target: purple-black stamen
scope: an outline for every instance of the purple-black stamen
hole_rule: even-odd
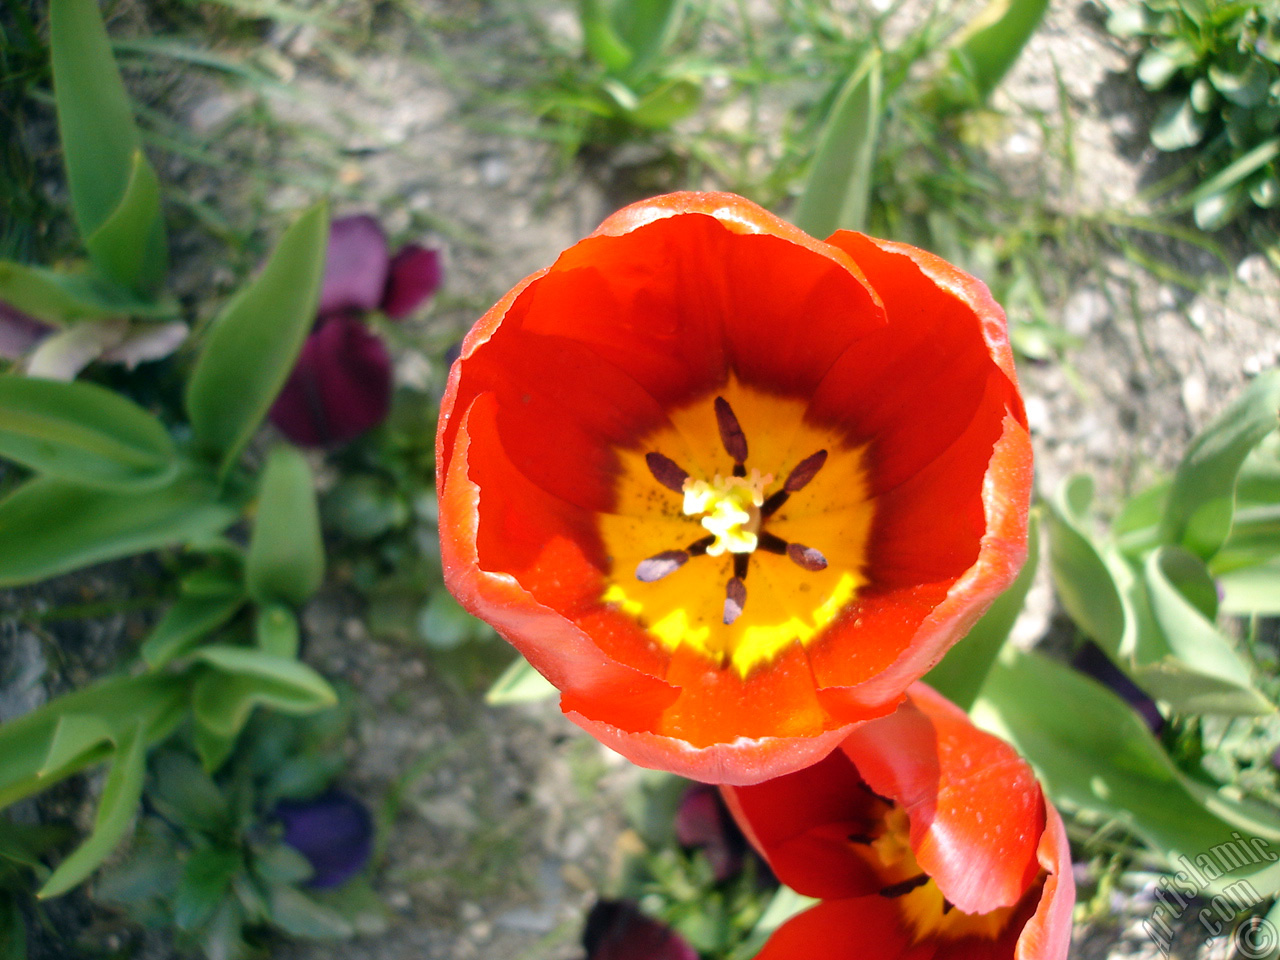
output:
[[[735,553],[733,557],[733,562],[734,578],[745,581],[747,575],[749,558],[749,554],[743,553]]]
[[[737,418],[727,401],[722,397],[717,396],[714,402],[714,407],[718,426],[723,446],[738,467],[744,465],[748,454],[748,447],[745,435]],[[744,476],[745,472],[739,474],[735,468],[735,476]]]
[[[647,465],[655,480],[663,486],[677,493],[682,493],[684,484],[690,475],[669,458],[659,452],[649,452],[645,457]]]
[[[788,493],[795,493],[807,485],[824,465],[828,455],[826,450],[822,449],[801,461],[789,474],[784,484],[784,490]]]
[[[681,567],[690,559],[690,554],[683,550],[671,550],[662,552],[641,561],[637,566],[635,575],[638,580],[648,583],[662,579]]]
[[[812,572],[821,571],[827,567],[827,560],[821,552],[813,548],[792,542],[786,546],[786,554],[791,561],[803,569]]]
[[[726,596],[723,609],[723,621],[725,625],[731,625],[742,614],[746,600],[746,589],[745,584],[741,579],[734,577],[729,580],[726,587]]]
[[[781,508],[789,498],[790,494],[784,489],[780,489],[765,499],[760,509],[762,519],[766,519],[773,515],[777,510]]]
[[[690,544],[685,550],[690,556],[698,556],[705,555],[707,548],[711,546],[715,540],[715,535],[711,534],[701,538]]]
[[[778,555],[786,555],[788,548],[788,543],[781,538],[767,531],[762,530],[758,535],[757,548],[766,552]]]

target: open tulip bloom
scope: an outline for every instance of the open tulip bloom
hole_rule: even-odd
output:
[[[1007,743],[973,726],[966,714],[925,685],[917,683],[896,713],[858,727],[831,755],[808,769],[753,786],[721,788],[735,819],[784,884],[823,901],[786,922],[770,938],[756,960],[1064,960],[1069,946],[1074,892],[1069,848],[1061,818],[1047,802],[1030,768]]]
[[[464,607],[489,622],[561,691],[561,709],[600,740],[635,762],[710,782],[751,783],[803,768],[830,752],[857,724],[893,711],[909,685],[937,662],[1015,576],[1024,557],[1032,455],[1003,313],[980,282],[924,251],[843,231],[819,242],[739,196],[681,192],[630,206],[507,294],[468,334],[445,393],[436,445],[444,580]]]

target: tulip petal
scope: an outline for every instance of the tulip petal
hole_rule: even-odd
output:
[[[437,291],[442,282],[443,270],[440,252],[411,244],[402,248],[391,258],[385,287],[380,304],[382,312],[391,319],[400,320],[411,314]]]
[[[825,901],[793,917],[774,932],[764,947],[756,956],[756,960],[931,960],[935,951],[935,942],[931,940],[912,945],[910,936],[900,922],[891,901],[877,896]]]
[[[356,215],[335,219],[331,224],[321,293],[317,312],[321,317],[340,311],[368,312],[379,308],[388,280],[390,256],[386,237],[376,219],[368,215]]]
[[[382,422],[389,411],[393,382],[390,356],[381,340],[354,317],[340,316],[325,322],[308,337],[292,372],[270,411],[270,419],[294,444],[315,446],[336,445],[347,442]]]
[[[1019,902],[1041,869],[1036,854],[1045,826],[1045,802],[1035,775],[1011,746],[974,726],[965,713],[921,683],[912,686],[907,702],[892,715],[854,730],[842,747],[872,789],[899,802],[911,820],[911,844],[918,863],[955,907],[967,913],[983,913]]]

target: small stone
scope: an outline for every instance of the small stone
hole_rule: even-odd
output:
[[[1184,379],[1181,388],[1181,397],[1183,405],[1190,417],[1194,420],[1198,419],[1205,411],[1207,403],[1207,387],[1203,378],[1196,374],[1191,374]]]

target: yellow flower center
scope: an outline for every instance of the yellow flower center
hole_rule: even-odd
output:
[[[731,667],[744,677],[794,644],[810,644],[865,585],[867,548],[874,512],[866,477],[864,448],[850,444],[840,432],[807,422],[805,402],[766,393],[732,380],[716,392],[668,413],[668,425],[615,452],[619,466],[613,511],[599,516],[599,531],[612,567],[602,599],[634,617],[661,648],[693,650],[716,668]]]

